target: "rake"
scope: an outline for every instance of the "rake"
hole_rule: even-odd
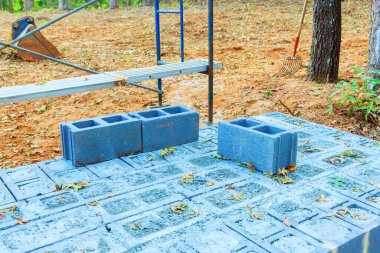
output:
[[[295,74],[301,67],[302,69],[302,61],[301,57],[297,55],[297,51],[300,39],[303,23],[305,17],[308,1],[309,0],[305,0],[301,17],[299,24],[299,27],[296,39],[295,40],[293,55],[286,58],[284,62],[282,63],[282,67],[279,72],[276,73],[275,76],[285,76]]]

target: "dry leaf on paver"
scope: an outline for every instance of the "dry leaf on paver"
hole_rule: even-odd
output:
[[[5,213],[12,212],[12,213],[18,209],[17,205],[14,205],[10,208],[4,209],[0,209],[0,213]]]
[[[362,190],[363,187],[362,187],[359,186],[354,188],[353,187],[352,192],[360,192],[358,191]]]
[[[378,203],[378,201],[370,197],[365,198],[369,201],[374,203]]]
[[[365,163],[365,156],[363,156],[357,160],[360,162],[361,163]]]
[[[342,155],[342,156],[349,157],[357,157],[358,155],[358,153],[356,152],[352,152],[351,150],[347,149]]]
[[[63,184],[58,185],[60,184],[55,184],[55,190],[52,192],[55,192],[63,190]]]
[[[97,200],[95,201],[89,202],[88,205],[93,206],[97,206],[99,203],[99,201]]]
[[[57,199],[59,203],[60,202],[62,203],[66,202],[66,199],[62,197]]]
[[[133,223],[133,225],[128,229],[133,230],[140,229],[141,228],[140,223]]]
[[[246,206],[249,212],[251,218],[254,219],[262,219],[263,217],[263,215],[258,213],[254,213],[252,208],[251,207],[247,205],[248,206]]]
[[[235,186],[230,184],[231,185],[226,185],[226,189],[225,187],[226,190],[231,190],[235,189]]]
[[[146,161],[146,163],[149,163],[155,160],[156,159],[152,156],[149,156]]]
[[[289,184],[294,183],[294,180],[293,180],[287,176],[283,177],[276,177],[278,176],[274,177],[274,180],[279,182],[283,184]]]
[[[319,198],[315,199],[316,202],[326,202],[330,200],[328,199],[327,199],[322,193]]]
[[[22,218],[17,218],[18,223],[21,225],[27,224],[29,221],[23,221]]]
[[[65,190],[70,190],[68,189],[73,188],[75,192],[80,191],[78,190],[88,186],[89,185],[89,181],[85,181],[87,182],[77,183],[75,183],[69,184],[65,186]]]
[[[193,216],[197,216],[201,215],[201,212],[193,211],[186,213],[186,215]]]
[[[283,224],[289,227],[291,227],[292,226],[290,222],[287,217],[284,217],[283,222]]]
[[[295,163],[291,164],[288,168],[288,172],[292,173],[297,171],[297,165],[298,164]]]
[[[222,160],[229,160],[229,159],[218,154],[211,154],[211,157]]]
[[[303,149],[306,145],[310,145],[310,140],[307,140],[299,147]]]
[[[338,157],[330,158],[326,160],[328,162],[333,164],[337,164],[338,163],[343,164],[345,162],[345,158],[344,157],[340,157],[340,156]]]
[[[263,172],[263,176],[264,175],[269,178],[273,178],[276,176],[272,173],[269,173]]]
[[[1,212],[0,214],[0,219],[2,219],[3,218],[3,214]]]
[[[113,198],[117,196],[118,195],[109,195],[105,198],[108,199]]]
[[[234,161],[238,163],[236,164],[241,167],[246,167],[250,169],[252,171],[250,172],[256,173],[256,169],[254,167],[253,163],[242,163],[240,162]]]
[[[301,150],[305,153],[311,153],[321,151],[321,149],[319,148],[310,148],[308,149]]]
[[[234,194],[229,196],[228,199],[229,200],[241,200],[245,199],[245,195],[241,193],[237,194]]]
[[[165,148],[160,152],[160,156],[163,158],[165,158],[170,155],[173,154],[174,154],[175,148],[176,147],[168,147],[170,148]]]
[[[182,204],[175,206],[171,206],[170,209],[173,213],[178,214],[183,214],[186,209],[188,205],[186,204]]]
[[[342,209],[332,213],[332,215],[338,217],[345,218],[345,217],[348,213],[352,218],[356,218],[363,221],[368,219],[367,218],[367,217],[363,215],[360,215],[357,211],[355,212],[351,210],[346,206],[345,205]]]
[[[280,169],[278,169],[277,175],[281,176],[285,176],[284,177],[288,175],[288,170],[284,168]]]
[[[203,143],[210,142],[214,139],[212,138],[208,138],[210,139],[205,139],[201,141]]]
[[[185,175],[181,177],[180,182],[185,183],[193,183],[194,181],[194,174],[192,173]]]
[[[208,186],[214,186],[215,183],[211,181],[210,181],[205,184]]]
[[[255,168],[254,167],[253,163],[246,163],[247,167],[249,168],[252,173],[256,173],[257,172]]]

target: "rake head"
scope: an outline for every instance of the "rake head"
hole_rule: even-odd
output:
[[[302,69],[302,60],[300,56],[290,56],[289,58],[288,56],[282,64],[282,68],[274,75],[279,77],[282,76],[292,75],[295,74],[301,67]]]

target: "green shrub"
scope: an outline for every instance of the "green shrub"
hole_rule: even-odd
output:
[[[336,84],[336,90],[330,95],[330,99],[334,101],[330,104],[326,111],[327,114],[331,114],[335,106],[346,109],[348,115],[352,115],[355,111],[363,114],[366,121],[370,114],[380,114],[380,96],[379,91],[380,85],[380,79],[370,77],[366,75],[363,69],[359,68],[352,68],[358,72],[353,78],[348,81],[342,81]],[[380,73],[380,71],[376,71],[375,73]]]

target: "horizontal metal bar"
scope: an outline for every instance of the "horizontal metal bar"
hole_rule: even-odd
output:
[[[156,63],[159,65],[168,65],[173,63],[166,61],[161,61],[161,60]]]
[[[157,13],[164,14],[179,14],[181,13],[180,10],[158,10]]]
[[[96,2],[101,1],[99,0],[93,0],[89,2],[64,14],[59,17],[58,17],[35,29],[23,35],[16,39],[9,42],[9,44],[13,44],[35,33],[55,23],[68,16],[73,14],[78,11]],[[0,46],[0,51],[7,47],[6,46],[2,46],[1,48]]]
[[[139,84],[139,82],[155,79],[200,72],[207,72],[208,68],[208,60],[195,60],[195,61],[175,63],[161,66],[155,66],[129,70],[125,71],[109,72],[85,76],[52,81],[50,81],[44,84],[20,85],[0,88],[0,105],[28,100],[73,94],[73,93],[84,92],[100,89],[109,88],[119,85],[117,81],[122,82],[126,85],[130,84],[137,87],[147,89],[162,94],[162,89],[155,89]],[[214,69],[222,69],[222,62],[214,62]]]
[[[162,90],[160,90],[153,88],[148,87],[137,83],[129,82],[127,84],[138,87],[146,89],[152,91],[156,92],[160,94],[162,94],[165,92]]]
[[[98,74],[101,72],[99,72],[82,67],[68,62],[64,61],[42,54],[14,45],[10,45],[9,43],[5,43],[0,41],[0,45],[2,45],[5,47],[10,47],[14,49],[20,50],[31,54],[45,58],[61,64],[72,67],[78,69],[94,74]]]

